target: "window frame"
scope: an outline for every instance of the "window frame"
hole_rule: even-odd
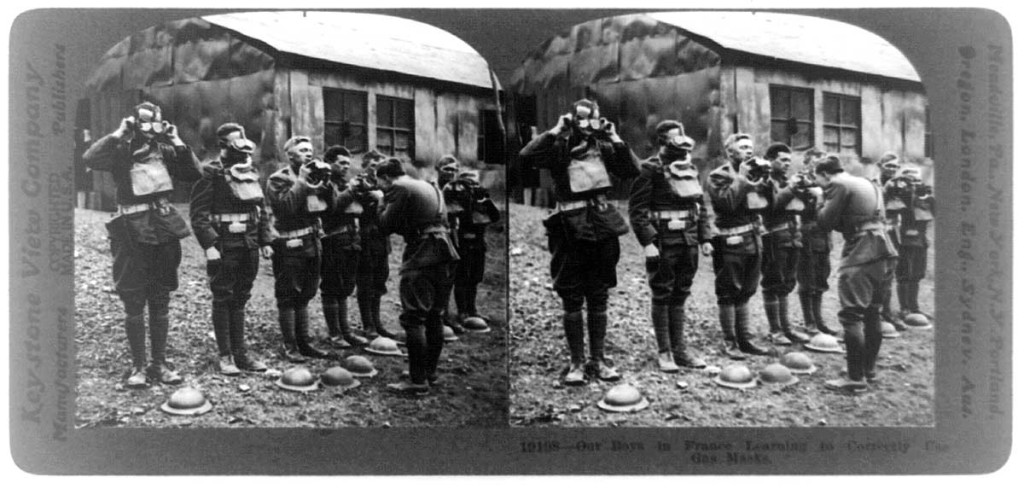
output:
[[[856,133],[856,142],[853,148],[853,154],[860,156],[862,150],[863,138],[862,101],[861,97],[852,95],[830,92],[822,92],[822,108],[823,112],[822,123],[822,129],[823,137],[822,146],[825,151],[841,155],[846,153],[842,150],[848,146],[843,146],[842,137],[844,129],[854,129]],[[856,124],[852,125],[842,122],[844,103],[852,102],[856,108]],[[828,122],[828,115],[825,110],[831,97],[838,101],[838,116],[839,120],[836,122]],[[838,131],[838,139],[837,143],[838,147],[834,151],[829,148],[829,143],[825,140],[824,135],[828,129],[834,129]]]
[[[785,85],[769,84],[769,105],[770,113],[769,134],[774,141],[785,143],[795,151],[801,151],[809,149],[815,146],[815,100],[813,88]],[[793,138],[796,133],[787,134],[784,140],[778,140],[772,136],[772,127],[775,123],[780,122],[788,125],[790,120],[794,120],[797,125],[803,124],[809,128],[807,145],[798,147],[793,144]],[[808,96],[809,119],[798,119],[792,116],[793,110],[793,93],[797,93]],[[786,117],[781,117],[774,112],[774,97],[781,92],[789,93],[789,102]]]
[[[331,146],[329,135],[331,128],[337,128],[339,136],[341,128],[347,123],[351,127],[361,127],[363,131],[361,139],[362,148],[350,147],[349,142],[343,135],[337,144],[341,144],[354,153],[361,153],[369,150],[369,92],[356,90],[328,87],[323,87],[324,115],[324,138],[325,146]],[[355,122],[345,119],[346,96],[362,97],[363,112],[360,117],[361,122]],[[327,119],[329,94],[332,98],[335,94],[341,97],[340,104],[342,120]]]
[[[410,160],[415,160],[415,100],[377,94],[376,97],[376,110],[377,116],[376,125],[377,137],[374,146],[382,153],[389,156],[395,156],[395,140],[398,133],[407,133],[409,142],[407,154]],[[406,103],[409,105],[410,119],[410,127],[406,128],[399,127],[395,125],[389,126],[382,125],[380,114],[381,106],[382,101],[391,101],[391,112],[390,117],[393,125],[397,120],[397,109],[398,103]],[[388,151],[384,151],[380,146],[381,136],[382,133],[390,133],[392,143]]]

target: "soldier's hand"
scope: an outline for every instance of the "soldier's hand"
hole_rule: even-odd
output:
[[[269,245],[264,245],[266,246],[261,247],[261,253],[263,257],[264,258],[268,259],[272,257],[274,253],[273,252],[273,247]]]
[[[810,188],[810,192],[814,197],[819,199],[821,198],[823,194],[823,189],[820,187],[816,186]]]
[[[700,249],[701,247],[701,251],[704,256],[709,256],[713,253],[714,249],[713,245],[709,242],[706,242],[701,244]]]
[[[604,123],[602,127],[609,136],[612,142],[620,142],[622,141],[621,137],[617,134],[617,130],[615,125],[613,122],[602,119],[603,123]]]
[[[556,136],[563,134],[571,129],[572,120],[573,120],[571,113],[566,113],[558,118],[556,125],[548,132]]]
[[[216,261],[221,259],[221,255],[219,251],[218,251],[216,247],[211,246],[205,250],[205,254],[208,261]]]
[[[174,146],[185,146],[184,142],[180,138],[176,125],[166,122],[165,121],[166,127],[165,134]]]
[[[652,243],[645,246],[644,251],[645,257],[649,259],[653,258],[657,258],[660,256],[660,252],[658,248]]]
[[[129,116],[122,119],[118,127],[112,134],[115,138],[119,139],[123,139],[130,134],[135,123],[135,119],[133,116]]]
[[[369,195],[375,199],[378,203],[382,202],[384,198],[384,193],[383,191],[378,189],[379,190],[373,190],[369,192]]]

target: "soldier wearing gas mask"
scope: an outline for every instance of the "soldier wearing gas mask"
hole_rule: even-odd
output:
[[[442,155],[435,164],[435,170],[437,178],[437,187],[443,190],[447,188],[448,184],[456,180],[460,170],[459,161],[452,155]],[[444,193],[448,211],[449,227],[453,244],[459,249],[458,234],[459,220],[457,214],[451,210],[458,205],[451,200],[453,194],[449,191]],[[457,336],[465,333],[465,329],[460,325],[461,321],[453,321],[451,315],[449,306],[451,299],[444,301],[444,310],[442,316],[443,325],[450,327]]]
[[[894,186],[887,185],[896,177],[900,170],[900,164],[898,156],[892,152],[885,152],[878,163],[881,171],[878,179],[872,182],[884,190],[886,225],[889,233],[890,239],[899,249],[901,241],[901,234],[902,216],[906,208],[905,199],[899,197],[900,189],[905,185]],[[900,314],[894,313],[892,306],[892,283],[885,288],[886,295],[883,302],[882,319],[889,322],[899,331],[905,330],[907,326],[903,322]]]
[[[220,151],[219,158],[204,165],[202,177],[193,187],[190,200],[190,214],[193,231],[207,258],[207,268],[212,296],[212,320],[218,352],[218,365],[220,373],[231,376],[238,375],[243,371],[260,372],[267,370],[266,365],[247,354],[244,335],[246,305],[259,268],[260,252],[265,259],[273,255],[271,230],[263,192],[259,182],[259,173],[250,159],[256,145],[246,138],[243,127],[235,123],[225,123],[216,130]]]
[[[617,284],[616,267],[620,251],[618,237],[628,232],[629,228],[624,219],[605,197],[611,186],[610,174],[625,179],[635,177],[639,172],[629,147],[617,134],[614,124],[600,117],[599,106],[593,101],[585,99],[572,104],[572,112],[559,118],[555,127],[539,135],[520,151],[520,155],[537,166],[550,169],[557,201],[555,213],[543,222],[548,232],[553,284],[563,303],[563,323],[571,359],[564,381],[568,385],[584,385],[586,369],[603,381],[619,380],[620,376],[603,354],[607,327],[608,290]],[[585,365],[585,331],[590,337],[590,361]],[[587,306],[586,327],[584,331],[583,304]]]
[[[902,204],[900,220],[898,245],[899,257],[895,271],[897,295],[901,310],[900,317],[905,318],[909,313],[921,314],[931,321],[931,316],[922,311],[918,302],[919,283],[924,277],[927,264],[927,252],[929,244],[926,234],[928,226],[933,220],[934,198],[931,186],[924,184],[921,179],[920,170],[914,167],[908,167],[901,169],[898,175],[887,182],[885,189],[887,195],[892,195],[891,199]]]
[[[443,187],[443,193],[448,210],[449,224],[455,236],[454,242],[461,258],[456,268],[453,289],[458,315],[459,330],[487,330],[486,320],[480,317],[476,308],[476,298],[478,285],[483,281],[486,256],[486,229],[488,225],[500,221],[500,212],[480,183],[479,172],[469,168],[460,168],[457,160],[452,156],[442,157],[443,162],[454,160],[454,172],[449,164],[440,166],[440,181],[447,181]]]
[[[823,160],[827,154],[813,147],[804,153],[804,170],[797,175],[792,186],[795,197],[803,202],[803,209],[800,213],[800,230],[802,241],[802,247],[798,249],[798,254],[796,279],[798,286],[798,293],[804,320],[804,327],[809,334],[820,332],[833,335],[841,336],[841,332],[828,326],[822,314],[822,296],[829,289],[828,278],[831,272],[830,254],[832,249],[830,233],[819,228],[817,224],[817,213],[819,205],[822,201],[822,189],[816,182],[813,171],[814,165]]]
[[[362,215],[364,208],[357,195],[358,191],[348,183],[348,173],[351,162],[351,155],[347,148],[337,145],[327,149],[324,156],[324,162],[331,166],[331,175],[329,183],[333,188],[336,201],[331,210],[320,215],[325,236],[321,238],[322,255],[320,288],[323,312],[328,331],[328,340],[334,347],[343,348],[368,345],[368,340],[352,330],[348,320],[348,298],[356,288],[356,274],[361,249],[357,218]]]
[[[179,384],[183,379],[166,364],[170,293],[178,287],[177,270],[181,260],[181,239],[191,234],[188,225],[168,199],[174,187],[173,180],[194,181],[200,177],[199,162],[194,154],[179,136],[176,126],[162,119],[161,108],[146,101],[136,106],[130,116],[124,118],[114,132],[98,140],[84,152],[83,161],[91,170],[111,172],[117,188],[118,211],[115,217],[106,224],[110,237],[115,288],[125,307],[125,328],[132,356],[133,368],[125,384],[129,388],[149,387],[149,378],[164,384]],[[147,369],[145,310],[149,307],[149,330],[152,358]]]
[[[380,302],[387,289],[386,285],[389,274],[388,258],[391,248],[389,237],[381,232],[379,226],[379,203],[383,195],[376,176],[376,168],[388,158],[374,149],[362,155],[362,173],[356,176],[350,184],[363,210],[359,217],[360,252],[356,276],[356,293],[364,337],[375,338],[379,335],[404,342],[404,332],[393,333],[382,326],[380,319]]]
[[[278,235],[274,241],[272,262],[275,279],[275,297],[278,308],[278,318],[283,340],[282,358],[292,363],[304,363],[305,357],[326,358],[335,356],[311,345],[308,304],[316,294],[319,285],[322,254],[320,238],[322,232],[320,216],[335,204],[335,189],[330,183],[331,166],[313,157],[313,147],[308,137],[296,136],[288,140],[283,147],[290,162],[269,177],[267,184],[267,200],[273,212]]]
[[[660,152],[642,163],[640,174],[633,182],[630,193],[629,212],[632,228],[644,250],[648,280],[651,291],[651,317],[658,349],[657,363],[662,372],[678,372],[680,366],[697,369],[704,368],[706,362],[688,352],[684,340],[685,304],[698,267],[700,251],[707,257],[713,251],[711,226],[704,193],[699,181],[698,171],[691,159],[694,141],[685,135],[682,123],[671,120],[659,122],[655,129]]]
[[[765,311],[770,328],[771,340],[777,345],[789,345],[808,341],[808,337],[791,326],[789,319],[789,295],[796,287],[796,274],[799,249],[803,247],[800,225],[800,213],[806,209],[805,201],[796,197],[797,187],[805,181],[797,176],[791,181],[788,176],[792,155],[791,149],[783,143],[772,143],[765,153],[765,158],[771,165],[768,181],[772,187],[772,193],[775,197],[769,210],[764,215],[763,253],[761,286]]]
[[[770,352],[752,341],[754,335],[750,323],[748,301],[755,292],[760,278],[762,251],[760,214],[767,211],[773,199],[771,184],[768,180],[770,164],[755,157],[752,140],[748,134],[731,134],[724,143],[729,161],[710,172],[708,179],[707,192],[714,211],[717,233],[714,239],[713,265],[716,277],[715,288],[719,311],[719,318],[725,341],[723,353],[732,359],[745,359],[745,354],[766,355]]]

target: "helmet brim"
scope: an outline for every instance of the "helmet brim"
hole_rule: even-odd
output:
[[[625,406],[620,406],[608,404],[604,399],[600,400],[597,404],[600,409],[610,412],[623,413],[628,413],[637,412],[646,408],[649,407],[650,403],[646,398],[641,398],[640,401],[634,404]]]
[[[166,413],[174,415],[185,416],[193,415],[196,416],[204,414],[212,410],[212,404],[209,400],[205,400],[203,404],[194,408],[175,408],[170,406],[169,401],[165,402],[159,408]]]

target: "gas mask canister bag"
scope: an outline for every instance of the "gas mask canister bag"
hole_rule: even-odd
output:
[[[585,141],[571,151],[571,161],[568,167],[568,172],[570,187],[573,193],[579,193],[599,189],[611,187],[611,181],[599,150],[595,145],[590,145]]]
[[[258,172],[250,159],[245,163],[237,164],[229,167],[226,173],[228,186],[231,190],[234,197],[244,202],[260,202],[264,197],[258,178]]]
[[[130,179],[133,193],[135,197],[140,197],[174,190],[172,180],[159,152],[150,152],[147,146],[137,152],[134,156],[142,156],[141,160],[134,161],[130,173]]]
[[[694,199],[702,196],[703,191],[698,179],[698,172],[691,162],[688,160],[681,161],[677,160],[667,165],[667,180],[672,190],[677,196],[687,199]]]

